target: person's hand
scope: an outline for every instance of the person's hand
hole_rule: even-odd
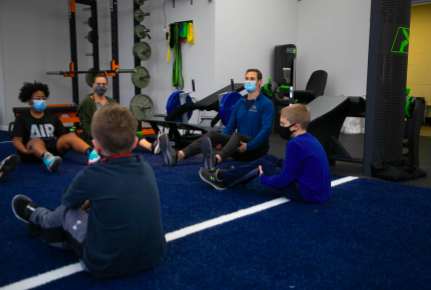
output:
[[[214,147],[214,148],[218,150],[221,150],[222,148],[222,144],[219,144]]]
[[[263,174],[264,173],[261,165],[259,165],[259,176]]]
[[[91,205],[90,201],[88,200],[86,200],[81,207],[83,209],[86,211],[88,211]]]
[[[240,141],[240,145],[241,144],[237,149],[238,152],[243,153],[247,150],[247,143],[244,143]]]

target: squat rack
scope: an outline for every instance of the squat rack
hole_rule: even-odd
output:
[[[78,74],[91,73],[104,73],[105,76],[113,77],[113,98],[118,102],[120,101],[119,90],[119,73],[135,73],[136,69],[120,69],[119,60],[118,37],[118,0],[110,0],[111,35],[111,45],[112,57],[110,70],[100,70],[99,49],[98,21],[97,10],[97,0],[68,0],[70,41],[71,61],[69,67],[69,71],[55,71],[47,72],[48,75],[61,75],[72,78],[72,91],[73,101],[75,104],[79,104],[79,89]],[[79,71],[78,66],[77,45],[76,22],[76,4],[81,4],[89,6],[89,8],[84,8],[84,11],[91,11],[92,42],[93,52],[93,71]]]

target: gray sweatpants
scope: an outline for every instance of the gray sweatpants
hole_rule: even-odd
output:
[[[39,238],[46,243],[57,248],[75,250],[80,260],[82,259],[82,244],[86,237],[87,232],[88,214],[84,209],[67,209],[64,205],[60,205],[54,212],[42,207],[37,208],[31,215],[30,218],[29,229],[31,234]]]

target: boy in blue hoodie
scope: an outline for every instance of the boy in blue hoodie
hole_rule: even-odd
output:
[[[163,161],[166,166],[174,166],[179,160],[193,156],[202,153],[209,158],[204,158],[202,167],[210,169],[214,167],[229,157],[232,157],[240,161],[250,162],[266,155],[269,148],[269,138],[273,126],[274,110],[273,102],[260,93],[259,88],[262,83],[262,73],[256,69],[249,69],[246,73],[244,86],[248,93],[235,104],[229,122],[222,132],[210,131],[181,151],[177,151],[170,146],[169,137],[165,134],[160,137],[160,146],[163,156]],[[213,148],[221,150],[217,155],[212,153]]]
[[[273,155],[269,154],[257,160],[230,170],[201,168],[199,174],[203,181],[208,183],[218,190],[223,190],[229,187],[234,187],[241,184],[246,184],[259,175],[261,184],[275,188],[281,195],[293,201],[306,202],[324,202],[329,198],[331,191],[331,182],[329,166],[325,151],[317,139],[306,131],[310,122],[310,111],[304,104],[294,104],[294,105],[283,108],[281,112],[280,123],[280,136],[284,139],[289,140],[286,146],[286,156],[285,160],[280,159]]]

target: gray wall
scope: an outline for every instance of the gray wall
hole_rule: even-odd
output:
[[[258,68],[262,72],[264,79],[265,84],[267,79],[273,75],[274,67],[274,47],[277,45],[291,43],[297,43],[298,0],[273,0],[263,2],[259,0],[237,0],[233,1],[225,0],[218,0],[216,4],[216,84],[220,87],[225,86],[232,77],[239,82],[243,81],[246,68]]]
[[[321,69],[328,71],[328,81],[324,95],[362,96],[366,94],[366,82],[367,78],[370,8],[371,0],[304,0],[299,2],[298,57],[297,85],[298,89],[304,89],[312,72]]]

